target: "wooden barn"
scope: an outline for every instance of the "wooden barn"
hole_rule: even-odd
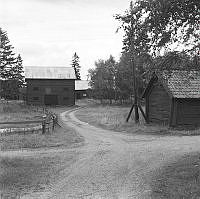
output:
[[[27,103],[29,104],[40,105],[74,105],[75,103],[75,78],[76,80],[74,69],[71,67],[25,67],[25,80],[27,84]]]
[[[76,99],[80,99],[89,97],[89,88],[90,90],[89,81],[87,80],[76,80],[75,83],[75,93]]]
[[[166,71],[161,73],[157,73],[153,75],[142,97],[145,98],[146,108],[146,114],[148,122],[166,124],[170,126],[200,126],[200,71],[178,71],[166,72]]]

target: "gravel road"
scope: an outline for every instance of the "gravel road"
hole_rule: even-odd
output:
[[[191,137],[187,136],[167,136],[145,135],[132,135],[100,129],[78,120],[74,115],[75,110],[74,111],[61,113],[62,124],[72,127],[85,138],[85,143],[83,146],[72,149],[68,149],[60,151],[61,154],[65,153],[65,154],[74,152],[77,156],[75,161],[70,164],[66,164],[66,168],[62,166],[62,173],[56,183],[52,185],[50,189],[40,193],[34,193],[31,195],[24,196],[23,199],[33,198],[42,199],[91,199],[122,199],[133,198],[141,199],[150,198],[151,188],[149,185],[151,181],[151,178],[166,162],[174,160],[179,156],[189,152],[200,151],[200,136],[195,136]]]

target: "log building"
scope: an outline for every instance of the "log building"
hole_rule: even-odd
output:
[[[143,94],[143,98],[145,98],[146,110],[146,114],[148,122],[166,124],[170,126],[200,126],[200,71],[175,71],[169,72],[163,71],[165,72],[154,74],[146,88]]]
[[[74,105],[75,103],[75,78],[76,80],[74,69],[71,67],[25,67],[25,80],[27,84],[27,91],[26,95],[27,101],[28,104],[39,105]]]

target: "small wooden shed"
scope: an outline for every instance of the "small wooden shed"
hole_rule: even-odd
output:
[[[148,122],[153,123],[159,123],[166,124],[170,126],[200,126],[200,71],[182,71],[176,71],[168,72],[166,71],[158,73],[154,73],[152,77],[143,94],[143,98],[145,98],[146,110],[146,114]]]
[[[75,93],[76,99],[80,99],[89,97],[89,88],[90,90],[89,81],[87,80],[76,80],[75,83]]]

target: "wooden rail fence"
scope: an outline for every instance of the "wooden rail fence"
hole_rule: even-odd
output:
[[[42,130],[42,134],[46,134],[44,133],[52,131],[54,130],[57,123],[57,116],[55,114],[49,113],[47,114],[49,115],[45,115],[44,114],[43,119],[39,120],[19,121],[14,121],[4,122],[0,122],[0,126],[3,125],[8,126],[4,128],[3,129],[4,133],[19,132],[21,131],[25,133],[26,132],[33,131],[31,132]],[[18,126],[23,125],[27,125],[29,124],[36,124],[40,125],[40,126],[36,128],[36,126],[31,126],[19,127],[15,127]],[[14,125],[16,126],[11,126]],[[2,130],[1,128],[0,130]],[[1,132],[0,134],[2,134]]]

